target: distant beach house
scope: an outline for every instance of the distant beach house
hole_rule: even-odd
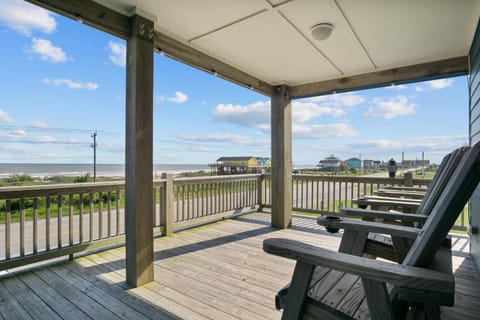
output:
[[[248,156],[239,156],[237,157],[221,157],[217,159],[216,163],[213,164],[209,164],[209,167],[215,170],[217,174],[239,174],[256,173],[260,173],[264,170],[270,167],[271,161],[269,158]]]
[[[345,162],[348,168],[351,169],[358,169],[358,170],[362,168],[362,163],[361,159],[354,157],[353,158],[347,159]]]
[[[421,167],[419,166],[429,167],[430,165],[430,160],[421,160],[415,159],[417,160],[405,160],[400,164],[404,167]]]
[[[264,165],[266,165],[266,158],[261,157],[257,157],[257,164],[261,166]]]
[[[364,159],[363,162],[363,168],[368,169],[374,168],[374,160],[366,159]]]
[[[333,155],[331,156],[326,158],[322,160],[320,160],[318,166],[320,170],[329,171],[339,171],[342,164],[342,162],[339,158],[335,157]]]

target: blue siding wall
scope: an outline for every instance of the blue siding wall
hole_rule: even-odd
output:
[[[476,34],[471,47],[470,54],[470,73],[469,82],[470,104],[469,122],[470,146],[480,142],[480,23],[477,27]],[[470,205],[470,223],[471,225],[480,229],[480,186],[471,198]],[[478,270],[480,270],[480,234],[471,235],[470,250]]]

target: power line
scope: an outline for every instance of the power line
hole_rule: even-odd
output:
[[[91,133],[90,129],[69,128],[53,127],[46,127],[26,126],[18,125],[0,124],[0,129],[11,130],[16,129],[20,129],[34,131],[43,132],[66,133],[78,133],[80,134]],[[95,130],[104,135],[116,136],[120,135],[117,133],[108,131],[100,130]]]

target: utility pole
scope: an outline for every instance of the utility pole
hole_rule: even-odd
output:
[[[94,153],[94,172],[93,181],[96,182],[96,150],[97,144],[96,139],[97,135],[97,131],[95,131],[91,136],[93,139],[93,144],[91,144],[92,149],[93,147]]]

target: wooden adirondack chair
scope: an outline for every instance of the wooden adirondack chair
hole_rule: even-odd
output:
[[[376,207],[392,207],[413,210],[418,214],[428,215],[437,201],[441,193],[447,184],[453,173],[459,164],[469,147],[460,147],[444,157],[435,176],[430,185],[425,195],[421,201],[417,200],[392,198],[376,196],[377,197],[365,197],[356,201],[360,207],[365,207],[369,206]],[[345,215],[360,217],[365,217],[372,218],[371,210],[367,212],[365,209],[341,208],[340,212]]]
[[[407,226],[422,226],[431,212],[434,206],[454,171],[462,159],[466,154],[468,147],[463,147],[454,151],[443,159],[438,171],[431,185],[429,194],[419,206],[416,214],[410,214],[372,210],[348,208],[339,209],[341,213],[353,216],[360,217],[364,220],[371,221],[376,221],[380,220],[384,222],[401,224]],[[399,262],[403,261],[411,246],[415,238],[411,239],[395,235],[387,236],[370,232],[364,246],[364,254],[373,257],[380,257],[389,260]],[[448,238],[444,243],[445,247],[450,245]],[[320,225],[329,222],[319,221]],[[351,226],[348,228],[356,228],[357,226]]]
[[[467,152],[439,197],[422,229],[360,221],[352,230],[348,221],[330,222],[329,227],[345,228],[339,252],[335,252],[288,239],[268,239],[264,241],[264,251],[280,256],[297,260],[290,286],[279,293],[277,307],[284,307],[282,319],[356,319],[393,319],[416,318],[425,316],[429,319],[439,319],[439,305],[454,305],[454,280],[451,268],[451,258],[449,253],[441,246],[456,219],[480,181],[480,143]],[[391,263],[362,257],[365,242],[369,232],[379,232],[416,240],[400,264]],[[450,267],[447,272],[445,266]]]

